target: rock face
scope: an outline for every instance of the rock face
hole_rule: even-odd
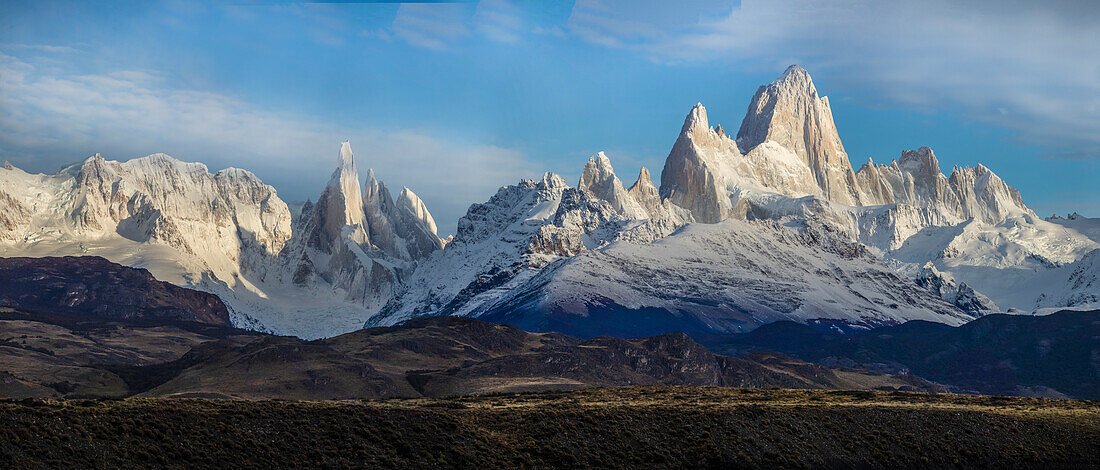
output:
[[[954,168],[948,177],[941,172],[938,161],[931,149],[927,147],[903,151],[900,158],[887,165],[875,165],[871,160],[856,174],[863,200],[869,205],[890,204],[901,204],[933,210],[935,214],[957,221],[975,219],[991,224],[1000,223],[1012,215],[1033,214],[1024,204],[1018,190],[1009,186],[989,169],[980,164],[975,167]]]
[[[349,142],[343,142],[338,157],[338,165],[325,189],[313,207],[312,214],[307,216],[303,210],[303,216],[311,218],[313,229],[307,236],[309,245],[331,254],[344,239],[357,244],[366,244],[370,239],[364,226],[365,218],[362,192],[354,159]]]
[[[660,195],[672,203],[689,211],[698,222],[714,223],[729,217],[733,208],[728,192],[729,184],[725,179],[732,171],[725,170],[729,163],[727,156],[740,155],[736,142],[710,129],[705,109],[698,103],[688,115],[662,171]]]
[[[737,134],[737,140],[741,147],[750,150],[767,141],[773,142],[793,152],[811,171],[823,197],[831,201],[848,205],[861,205],[859,194],[855,189],[854,176],[849,160],[836,129],[827,97],[819,97],[808,71],[796,65],[792,65],[775,81],[758,89],[751,102]]]
[[[216,295],[180,287],[156,280],[147,270],[122,266],[98,257],[45,257],[41,258],[0,258],[0,306],[34,311],[116,319],[146,319],[188,321],[227,326],[231,325],[229,313],[224,303]]]
[[[232,168],[211,175],[203,164],[181,162],[162,154],[121,162],[108,161],[97,154],[69,172],[76,171],[70,196],[60,197],[54,213],[63,219],[60,224],[89,237],[117,234],[133,242],[165,244],[205,260],[206,268],[222,279],[228,279],[242,270],[238,261],[256,256],[276,255],[292,236],[290,211],[273,189],[248,171]]]
[[[179,162],[161,153],[125,162],[109,162],[97,154],[85,161],[76,174],[75,188],[76,200],[69,215],[77,228],[98,231],[115,229],[132,240],[144,242],[153,240],[185,247],[191,250],[198,249],[204,234],[198,233],[210,226],[226,226],[232,233],[220,238],[249,238],[267,253],[276,253],[290,237],[290,216],[286,204],[279,200],[273,188],[264,184],[249,171],[232,168],[211,175],[203,164]],[[232,249],[233,243],[220,243],[223,248]]]
[[[988,314],[1002,311],[994,302],[984,295],[975,291],[965,283],[958,283],[953,279],[939,272],[930,262],[918,274],[914,279],[917,285],[924,288],[930,292],[975,317],[979,317]]]
[[[827,97],[819,97],[807,71],[792,65],[782,76],[758,90],[742,123],[736,143],[709,126],[705,109],[698,103],[687,116],[681,134],[669,154],[662,175],[661,196],[691,211],[696,220],[713,223],[732,216],[744,217],[746,209],[737,205],[775,205],[774,195],[797,198],[813,196],[838,205],[837,211],[849,206],[905,205],[898,218],[915,209],[924,225],[942,225],[958,223],[973,218],[994,225],[1013,215],[1031,214],[1017,191],[983,166],[954,169],[949,178],[940,171],[938,160],[928,147],[903,152],[900,158],[886,165],[875,165],[871,160],[854,173],[835,127]]]

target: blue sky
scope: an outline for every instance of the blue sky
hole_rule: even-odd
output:
[[[193,2],[0,2],[0,157],[30,171],[52,171],[97,152],[116,160],[162,152],[217,169],[235,165],[255,172],[290,201],[316,197],[334,166],[340,140],[350,139],[362,173],[370,166],[395,191],[406,184],[425,199],[444,233],[449,233],[470,203],[483,201],[499,187],[550,169],[574,181],[589,155],[604,149],[628,186],[643,164],[657,175],[691,105],[702,101],[713,123],[736,129],[755,90],[795,62],[809,69],[820,92],[829,96],[842,140],[856,167],[870,157],[882,163],[922,144],[932,147],[946,172],[954,165],[985,164],[1021,191],[1027,204],[1042,215],[1072,211],[1100,217],[1100,9],[1087,2],[1020,3],[1008,2],[806,2],[781,0],[752,2],[486,2],[409,4],[315,3],[241,1],[233,4]]]

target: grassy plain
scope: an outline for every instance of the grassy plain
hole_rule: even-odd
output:
[[[721,467],[726,468],[781,467],[1091,468],[1100,460],[1100,402],[1089,401],[895,392],[796,390],[663,386],[614,388],[440,399],[427,398],[341,401],[262,401],[193,399],[56,400],[29,399],[0,402],[0,460],[7,468],[58,467],[309,467],[434,468]]]

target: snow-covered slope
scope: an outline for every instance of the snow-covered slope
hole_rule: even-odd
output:
[[[1094,249],[1072,263],[1061,265],[1054,269],[1048,281],[1049,286],[1042,288],[1042,293],[1035,303],[1038,307],[1048,309],[1062,307],[1086,307],[1100,305],[1100,249]],[[1078,234],[1088,237],[1094,242],[1100,243],[1100,218],[1088,218],[1074,212],[1065,217],[1051,216],[1044,220],[1063,228],[1064,232]]]
[[[465,216],[459,220],[456,234],[443,251],[431,254],[402,287],[401,293],[376,317],[369,321],[368,325],[391,324],[420,315],[454,314],[465,315],[474,314],[554,260],[605,245],[622,231],[638,224],[623,216],[607,202],[591,198],[587,192],[569,187],[561,177],[547,172],[540,180],[524,180],[501,189],[485,203],[472,205]],[[635,204],[631,198],[626,204]]]
[[[1074,212],[1064,217],[1053,215],[1044,219],[1049,222],[1062,226],[1068,231],[1076,232],[1096,242],[1100,243],[1100,218],[1092,218],[1086,217]]]
[[[615,334],[633,336],[672,331],[740,332],[774,320],[791,320],[858,328],[919,318],[958,324],[972,317],[884,265],[863,246],[847,239],[841,232],[814,219],[792,222],[788,227],[772,221],[751,222],[729,219],[717,224],[687,224],[690,214],[667,201],[644,203],[655,191],[644,170],[631,190],[623,190],[607,156],[599,153],[588,162],[576,190],[554,174],[503,188],[485,204],[475,204],[460,221],[458,234],[447,248],[424,261],[398,296],[368,326],[393,324],[415,316],[442,314],[466,315],[516,324],[537,331],[555,330],[582,335]],[[656,217],[641,221],[636,216],[651,213]]]
[[[693,224],[652,244],[617,242],[603,250],[589,250],[548,267],[487,308],[480,318],[515,324],[532,331],[564,331],[585,336],[612,334],[631,337],[666,331],[712,332],[737,332],[750,330],[764,323],[788,320],[852,330],[919,319],[958,325],[973,318],[885,266],[863,247],[816,225],[790,227],[769,221],[753,222],[729,219],[717,224]]]

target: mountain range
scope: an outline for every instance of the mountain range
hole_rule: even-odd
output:
[[[389,326],[423,316],[458,315],[514,324],[533,332],[557,331],[584,338],[607,334],[633,338],[678,331],[700,334],[747,332],[775,321],[792,321],[824,329],[849,332],[922,320],[957,326],[995,312],[1041,313],[1099,303],[1097,220],[1080,217],[1042,219],[1027,207],[1019,193],[982,164],[943,173],[931,148],[907,150],[885,165],[869,161],[854,171],[834,124],[828,97],[820,96],[806,70],[792,65],[779,78],[757,90],[735,137],[709,122],[702,103],[689,110],[656,185],[645,167],[628,188],[616,174],[607,155],[600,151],[586,164],[575,188],[554,173],[504,186],[486,202],[471,205],[452,238],[441,239],[427,205],[408,187],[396,196],[370,171],[362,182],[349,143],[341,144],[332,178],[316,199],[294,213],[272,188],[248,171],[231,168],[212,173],[202,164],[181,162],[161,153],[118,163],[96,155],[52,175],[30,174],[9,165],[0,170],[0,256],[96,255],[124,265],[146,268],[158,279],[216,294],[224,303],[233,326],[306,338],[330,337],[369,326]]]

